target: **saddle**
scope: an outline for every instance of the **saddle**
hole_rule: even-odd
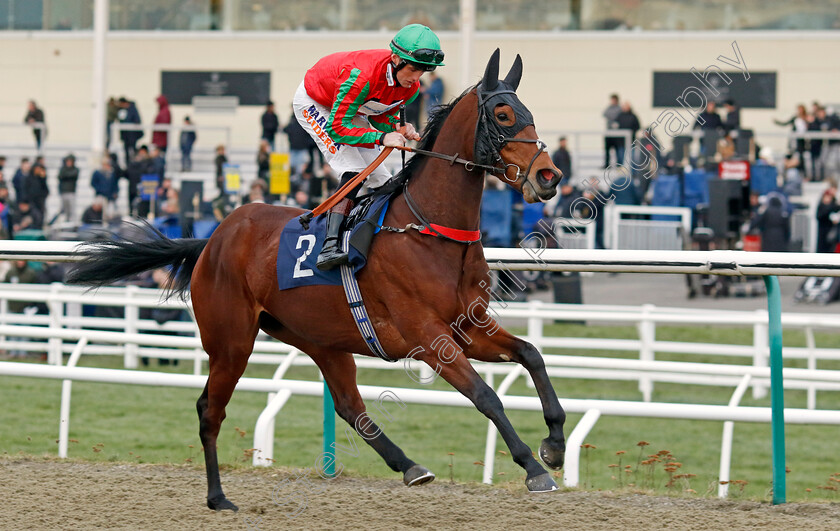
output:
[[[299,221],[299,217],[289,221],[280,235],[278,250],[276,271],[279,290],[316,285],[342,285],[339,268],[329,271],[318,270],[315,264],[318,254],[323,246],[326,233],[326,216],[318,216],[308,224],[308,228],[304,228]],[[379,231],[392,198],[401,193],[402,188],[389,187],[388,191],[380,189],[373,193],[359,198],[358,202],[345,221],[345,235],[349,234],[349,263],[355,275],[366,265],[369,248],[373,238]]]

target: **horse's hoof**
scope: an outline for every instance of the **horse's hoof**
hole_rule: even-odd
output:
[[[548,472],[531,478],[526,479],[526,485],[529,491],[533,493],[546,492],[554,491],[558,489],[557,485]]]
[[[404,484],[409,487],[421,485],[433,481],[435,477],[434,473],[422,466],[416,464],[404,473]]]
[[[218,511],[225,510],[231,510],[238,513],[238,507],[226,498],[227,497],[222,496],[222,497],[213,499],[207,498],[207,506],[211,509]]]
[[[564,466],[565,448],[559,448],[550,442],[549,438],[544,438],[541,444],[539,454],[541,460],[550,468],[554,470],[559,470]]]

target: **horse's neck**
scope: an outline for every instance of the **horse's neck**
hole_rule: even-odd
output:
[[[468,172],[462,164],[450,164],[446,161],[430,157],[411,180],[410,193],[429,222],[452,228],[467,230],[478,230],[481,200],[483,189],[483,178],[481,173],[476,171]],[[440,132],[432,150],[448,155],[459,154],[460,159],[471,156],[473,150],[471,134],[462,135],[463,127],[450,116]],[[473,126],[466,125],[472,130]]]

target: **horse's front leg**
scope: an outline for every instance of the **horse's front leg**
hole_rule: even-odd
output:
[[[549,434],[542,442],[539,454],[543,462],[552,469],[559,470],[564,465],[565,441],[563,430],[566,416],[547,374],[541,353],[531,344],[512,335],[485,316],[492,325],[484,328],[472,327],[461,336],[461,344],[465,347],[464,353],[468,358],[488,362],[498,362],[511,361],[521,364],[531,376],[540,399]]]
[[[426,363],[442,377],[471,401],[477,409],[492,421],[508,446],[514,461],[526,471],[526,485],[531,492],[541,492],[557,490],[557,485],[548,473],[533,456],[531,449],[520,439],[505,414],[502,402],[492,388],[488,386],[476,372],[463,354],[452,348],[446,351],[426,352],[419,358]],[[440,346],[441,335],[436,341]],[[455,341],[450,338],[451,344],[455,345]]]

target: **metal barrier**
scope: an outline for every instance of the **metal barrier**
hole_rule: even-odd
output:
[[[819,197],[795,197],[789,199],[794,208],[793,212],[790,217],[791,231],[791,242],[802,242],[801,252],[816,252],[817,248],[817,234],[818,230],[817,225],[816,212],[819,200]]]
[[[684,207],[669,207],[626,205],[618,205],[610,203],[605,208],[605,246],[612,249],[655,250],[682,250],[685,246],[685,240],[691,233],[691,209]],[[679,217],[679,220],[664,220],[655,218],[666,217]],[[623,216],[636,216],[636,219],[627,219]],[[643,216],[650,219],[637,219]]]
[[[32,124],[15,122],[0,122],[0,131],[11,131],[11,137],[4,134],[0,135],[0,144],[6,144],[5,138],[14,139],[16,145],[24,144],[35,149],[35,141],[33,132],[37,130],[41,131],[41,146],[37,153],[41,153],[45,149],[47,141],[47,127],[45,123],[41,122]]]
[[[136,124],[113,122],[110,127],[110,145],[106,146],[109,151],[115,153],[123,153],[120,135],[125,131],[138,131],[142,133],[167,132],[173,135],[168,141],[171,146],[177,145],[178,140],[174,135],[184,130],[190,130],[198,133],[205,132],[221,132],[224,140],[220,141],[213,141],[212,144],[223,144],[226,148],[230,149],[232,140],[232,126],[216,126],[194,125],[189,126],[164,124]],[[167,162],[180,161],[180,149],[168,149],[167,154]],[[202,134],[202,141],[206,146],[211,144]],[[151,137],[145,142],[151,144]]]
[[[594,223],[587,223],[577,219],[557,217],[553,220],[552,227],[559,248],[564,249],[595,249],[596,228]]]

